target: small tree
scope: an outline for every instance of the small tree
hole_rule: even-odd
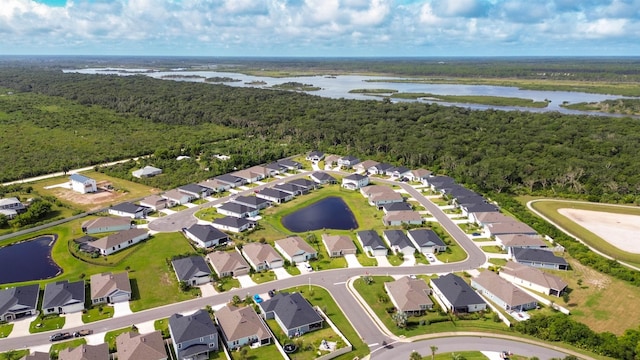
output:
[[[435,360],[435,355],[438,349],[438,347],[433,345],[431,347],[430,345],[431,355],[432,360]]]
[[[397,311],[392,317],[395,323],[399,328],[402,328],[406,327],[408,317],[406,313],[402,311]]]
[[[232,299],[232,301],[233,305],[237,305],[241,303],[241,301],[242,301],[238,295],[234,295]]]
[[[416,351],[414,351],[416,350],[412,351],[410,355],[409,360],[422,360],[422,356]]]

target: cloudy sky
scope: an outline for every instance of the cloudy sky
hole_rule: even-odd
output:
[[[640,55],[640,0],[0,0],[0,54],[171,55],[232,56],[425,56],[598,55]]]

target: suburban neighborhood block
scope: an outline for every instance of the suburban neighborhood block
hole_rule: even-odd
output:
[[[206,311],[201,309],[190,315],[184,316],[180,314],[173,314],[169,319],[169,329],[173,343],[174,350],[179,360],[191,360],[209,357],[209,353],[218,350],[218,333],[215,325]]]

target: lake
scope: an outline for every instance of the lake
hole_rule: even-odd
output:
[[[51,252],[53,245],[57,239],[57,235],[45,235],[34,239],[18,243],[0,248],[0,284],[46,279],[54,277],[60,273],[61,269],[53,260],[51,256]]]
[[[358,224],[352,212],[343,200],[339,197],[327,197],[282,218],[281,221],[284,227],[293,232],[303,232],[324,229],[349,230],[357,228]]]
[[[428,93],[442,95],[480,95],[504,97],[515,97],[540,101],[551,100],[546,108],[533,108],[509,106],[500,106],[473,104],[436,102],[446,106],[461,106],[473,109],[484,110],[488,109],[511,110],[534,112],[547,112],[552,111],[568,114],[601,115],[618,117],[623,115],[572,110],[561,107],[563,103],[599,102],[604,100],[626,98],[622,96],[563,91],[524,90],[515,87],[484,85],[404,83],[395,82],[407,78],[372,76],[349,75],[329,76],[306,76],[275,78],[263,76],[255,76],[238,73],[207,71],[152,71],[148,69],[127,69],[88,68],[63,70],[66,72],[74,72],[88,74],[115,74],[124,76],[141,74],[160,79],[179,81],[204,82],[204,79],[212,77],[229,78],[240,81],[225,82],[224,85],[236,87],[246,87],[267,88],[287,82],[295,82],[313,85],[322,89],[315,91],[308,91],[309,94],[325,97],[364,100],[378,100],[382,98],[363,94],[349,93],[352,89],[392,89],[405,93]],[[414,101],[431,102],[427,100],[394,99],[394,101]]]

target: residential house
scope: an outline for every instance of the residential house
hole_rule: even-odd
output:
[[[373,256],[387,256],[388,250],[383,241],[381,237],[373,230],[365,230],[357,232],[356,237],[360,243],[364,251],[365,252],[370,254]]]
[[[482,272],[477,276],[471,280],[471,285],[487,298],[500,307],[508,311],[524,311],[537,308],[537,300],[523,290],[497,275],[496,273],[487,270]]]
[[[447,246],[444,242],[433,230],[429,229],[413,229],[408,231],[407,235],[409,239],[413,242],[414,246],[423,254],[443,252],[446,251]]]
[[[225,174],[218,176],[214,179],[220,182],[226,184],[232,188],[238,187],[246,184],[246,180],[243,179],[232,175],[230,174]]]
[[[256,193],[256,197],[264,199],[277,204],[283,203],[292,200],[295,195],[278,190],[270,188],[265,188]]]
[[[420,169],[412,170],[408,173],[410,174],[405,175],[410,181],[417,182],[423,182],[432,176],[432,172],[428,170],[421,168]]]
[[[37,309],[39,294],[39,284],[33,284],[31,285],[27,285],[14,287],[0,290],[0,321],[8,322],[37,314]]]
[[[411,170],[403,166],[397,166],[399,167],[394,167],[385,171],[385,175],[396,178],[406,177],[410,172]]]
[[[271,245],[264,243],[254,242],[256,243],[248,243],[243,246],[241,251],[244,256],[252,267],[257,271],[268,270],[283,267],[284,263],[283,259]]]
[[[69,283],[68,280],[64,280],[51,283],[47,283],[44,292],[42,307],[43,315],[54,314],[62,314],[79,312],[85,310],[85,284],[83,280]]]
[[[413,211],[413,209],[409,203],[405,202],[394,202],[390,203],[387,203],[382,205],[382,207],[384,214],[388,214],[389,212],[406,211]]]
[[[539,269],[511,261],[509,261],[500,269],[499,276],[511,282],[516,285],[524,287],[545,294],[559,297],[566,291],[568,284],[559,277],[545,272]]]
[[[229,241],[228,235],[221,231],[210,225],[205,225],[195,224],[183,230],[186,237],[195,242],[196,245],[201,248],[208,248],[217,246],[226,245]]]
[[[398,226],[403,224],[420,225],[423,223],[423,218],[418,212],[414,211],[391,211],[384,215],[382,221],[385,226]]]
[[[227,202],[216,208],[217,212],[220,214],[240,218],[256,217],[259,213],[259,209],[254,207],[248,206],[233,202]]]
[[[268,171],[270,175],[270,176],[274,176],[286,171],[286,168],[276,162],[275,162],[265,165],[265,167]]]
[[[260,346],[271,344],[271,334],[265,323],[258,315],[252,306],[238,307],[227,305],[215,311],[215,317],[220,329],[223,341],[229,350],[234,350],[243,346],[256,344]]]
[[[299,178],[287,182],[287,184],[291,184],[296,186],[300,188],[303,194],[315,189],[318,188],[318,184],[313,181],[303,178]]]
[[[556,255],[550,251],[541,249],[525,248],[515,248],[512,250],[513,254],[513,259],[518,263],[534,267],[558,270],[569,270],[569,265],[565,259]]]
[[[319,184],[333,184],[337,183],[337,180],[332,176],[324,172],[315,172],[310,175],[311,180]]]
[[[159,195],[154,194],[144,198],[139,202],[140,205],[148,208],[152,210],[157,212],[158,211],[164,209],[168,207],[168,200]]]
[[[275,248],[289,261],[293,264],[308,261],[308,260],[317,258],[317,251],[308,244],[299,236],[291,236],[286,238],[275,241]]]
[[[144,206],[134,204],[130,202],[124,202],[110,207],[107,212],[112,215],[122,217],[127,217],[133,219],[138,219],[145,218],[150,209]]]
[[[288,337],[299,336],[312,331],[322,329],[324,320],[300,293],[294,293],[280,292],[273,297],[258,304],[266,319],[275,319],[281,328]]]
[[[172,189],[160,195],[167,200],[167,207],[172,207],[181,205],[189,203],[197,198],[190,194],[185,193],[176,189]]]
[[[203,257],[195,255],[193,256],[185,257],[172,260],[172,265],[179,282],[185,282],[191,286],[196,286],[208,283],[211,281],[211,271]]]
[[[218,229],[235,233],[239,233],[244,231],[255,227],[255,222],[244,218],[239,218],[227,216],[223,218],[217,218],[212,221],[212,226]]]
[[[393,168],[394,166],[390,164],[386,163],[378,163],[378,164],[368,167],[367,170],[370,174],[380,175],[384,175],[387,171],[389,169]]]
[[[158,330],[150,333],[142,334],[131,331],[120,334],[116,337],[117,357],[118,360],[167,360],[168,358],[164,340],[161,331]]]
[[[235,251],[214,251],[206,255],[206,259],[211,265],[219,277],[235,277],[248,274],[250,270],[250,266],[240,253]]]
[[[401,311],[409,315],[421,315],[427,310],[432,309],[433,303],[429,296],[431,291],[426,282],[422,279],[403,277],[394,281],[384,283],[385,290],[397,311]]]
[[[432,176],[425,180],[427,185],[434,191],[439,191],[442,189],[455,185],[455,180],[452,178],[448,176]]]
[[[178,187],[177,190],[190,196],[192,201],[196,199],[200,199],[209,196],[213,193],[211,189],[206,187],[201,186],[197,184],[189,184]]]
[[[339,160],[341,159],[341,157],[337,155],[326,155],[325,158],[325,166],[332,167],[335,165],[337,165]]]
[[[97,185],[95,180],[80,174],[71,174],[70,179],[71,189],[76,192],[83,194],[97,192]]]
[[[412,255],[416,252],[416,248],[406,234],[401,230],[383,230],[383,237],[387,242],[392,250],[397,253],[401,253],[405,255]]]
[[[20,201],[17,197],[13,197],[7,198],[0,199],[0,214],[5,216],[10,219],[12,219],[20,213],[27,211],[25,207]]]
[[[537,235],[513,234],[504,234],[495,236],[495,240],[499,243],[501,247],[505,250],[513,257],[513,250],[516,248],[529,248],[542,249],[547,248],[547,244],[546,244],[541,236]]]
[[[286,170],[290,170],[294,171],[302,168],[302,164],[298,162],[288,159],[282,159],[277,161],[278,165],[285,168]]]
[[[348,189],[353,190],[357,190],[369,184],[369,177],[358,174],[352,174],[347,176],[342,179],[342,187]]]
[[[91,300],[92,304],[107,303],[111,303],[109,304],[124,302],[131,300],[132,294],[132,289],[127,272],[116,273],[106,272],[104,273],[95,274],[90,277],[90,286]]]
[[[487,306],[486,302],[459,276],[452,274],[448,274],[431,280],[431,286],[434,295],[443,310],[455,313],[470,313],[485,310]]]
[[[197,184],[201,186],[210,189],[211,193],[220,193],[229,190],[232,186],[227,183],[222,182],[215,179],[208,179]]]
[[[233,197],[232,202],[249,207],[255,208],[259,210],[264,209],[271,205],[271,202],[268,200],[254,196],[238,196],[234,198]]]
[[[489,224],[494,223],[499,223],[514,222],[519,221],[511,217],[505,215],[499,212],[492,211],[488,212],[473,212],[468,215],[471,223],[475,223],[480,226],[483,227]]]
[[[265,167],[261,166],[254,166],[247,169],[240,170],[230,174],[232,175],[245,180],[247,184],[248,183],[253,183],[264,179],[270,176],[271,173],[270,170]]]
[[[517,221],[516,222],[510,221],[512,222],[500,223],[494,223],[488,224],[484,226],[484,230],[488,236],[494,236],[506,234],[514,234],[537,235],[537,231],[532,228],[528,225],[524,223]]]
[[[498,212],[499,208],[495,205],[484,202],[475,202],[469,203],[459,204],[459,208],[463,216],[468,216],[472,213],[483,212]]]
[[[60,350],[58,354],[58,360],[110,360],[109,348],[107,343],[100,343],[102,344],[92,345],[82,344],[74,348],[70,347]]]
[[[201,309],[190,315],[173,314],[169,318],[169,331],[172,339],[174,352],[177,356],[177,360],[190,360],[205,359],[209,358],[209,353],[218,350],[218,335],[216,327],[207,311]]]
[[[318,162],[322,160],[325,156],[325,154],[324,153],[320,151],[314,150],[307,154],[306,160],[314,162]]]
[[[144,178],[151,177],[162,174],[162,169],[151,166],[146,166],[138,170],[136,170],[132,172],[132,176],[136,177],[137,178]]]
[[[89,234],[120,231],[131,229],[132,225],[130,219],[121,217],[114,218],[112,217],[99,217],[94,219],[88,220],[82,223],[81,228],[84,233]]]
[[[330,257],[338,257],[343,256],[349,254],[356,254],[357,248],[349,236],[345,235],[334,235],[322,234],[322,241]]]
[[[302,195],[308,192],[310,190],[307,188],[296,185],[292,183],[281,183],[273,186],[273,189],[289,194],[295,196]]]
[[[348,155],[350,156],[345,156],[340,158],[337,162],[338,166],[349,169],[354,167],[357,164],[361,162],[358,158]]]
[[[99,250],[100,254],[104,256],[107,256],[136,244],[149,238],[149,234],[146,228],[134,228],[132,229],[126,230],[103,237],[90,243],[91,246]]]
[[[359,190],[368,201],[371,206],[375,206],[379,208],[386,204],[403,202],[405,200],[401,194],[395,191],[391,188],[387,186],[377,185],[372,185],[363,187]]]
[[[51,358],[49,353],[47,352],[43,352],[35,351],[21,358],[20,360],[50,360]]]
[[[354,169],[359,173],[369,172],[369,168],[370,168],[379,164],[379,162],[372,160],[365,160],[353,166],[353,170]]]

